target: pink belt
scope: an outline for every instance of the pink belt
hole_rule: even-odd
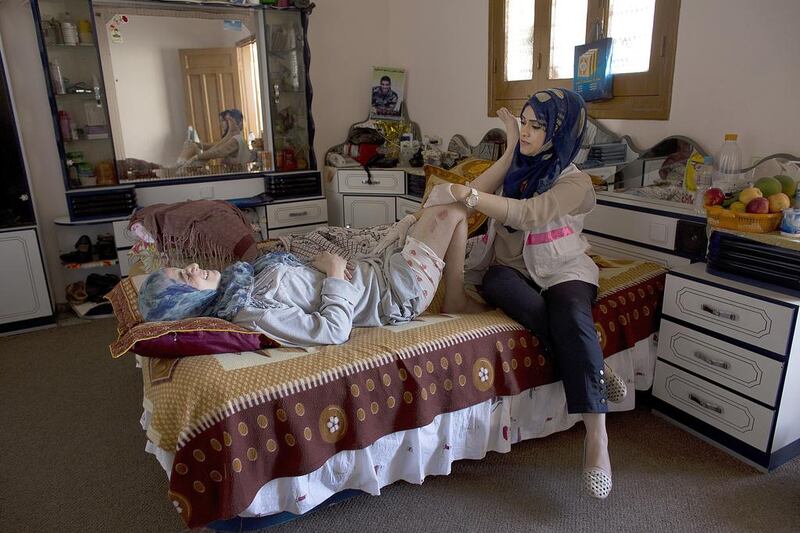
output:
[[[526,245],[534,245],[547,243],[573,234],[572,228],[565,226],[541,233],[532,233],[528,235]]]

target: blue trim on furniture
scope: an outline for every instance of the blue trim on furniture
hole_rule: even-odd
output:
[[[714,386],[725,390],[731,393],[744,398],[753,403],[772,411],[777,411],[779,401],[779,397],[776,397],[776,406],[774,407],[750,396],[721,383],[711,380],[707,377],[692,370],[679,365],[671,361],[659,357],[658,360],[669,366],[680,370]],[[781,375],[781,382],[782,384],[786,369],[785,366]]]
[[[588,234],[597,236],[643,248],[653,250],[670,255],[679,256],[674,249],[663,248],[649,244],[644,243],[607,234],[583,228],[582,232]]]
[[[56,322],[55,314],[52,314],[52,304],[51,306],[51,314],[48,316],[14,322],[11,322],[0,324],[0,333],[4,333],[8,332],[33,328],[57,323]]]
[[[682,326],[688,329],[694,330],[714,338],[755,353],[773,360],[785,363],[788,357],[786,354],[780,355],[758,346],[751,345],[743,341],[726,336],[716,331],[707,329],[703,327],[669,315],[662,312],[662,317],[674,323]]]
[[[770,468],[770,454],[764,452],[737,439],[711,425],[697,419],[655,396],[651,398],[651,406],[653,410],[661,413],[687,427],[700,433],[736,453],[744,457],[765,468]]]
[[[715,281],[697,277],[678,271],[670,271],[668,274],[711,286],[734,293],[758,299],[795,310],[795,314],[796,316],[798,307],[783,301],[769,297],[744,291]],[[748,279],[748,284],[751,284]]]
[[[668,211],[663,211],[658,209],[639,206],[606,200],[598,197],[596,201],[597,204],[607,206],[614,207],[625,210],[629,210],[662,216],[676,219],[689,220],[706,224],[707,220],[706,217],[685,214],[681,214]]]
[[[332,505],[366,493],[362,491],[354,489],[349,489],[336,493],[326,500],[311,510],[301,515],[294,514],[287,511],[263,517],[237,517],[225,520],[220,520],[209,523],[206,527],[217,532],[234,532],[251,531],[274,526],[286,523]]]
[[[177,178],[169,179],[158,179],[138,181],[132,181],[124,182],[125,185],[131,185],[137,188],[159,187],[210,182],[215,182],[246,179],[263,179],[268,172],[260,171],[249,173],[239,173],[215,175],[206,175],[194,177]]]
[[[768,290],[785,294],[789,296],[800,297],[800,290],[794,290],[788,287],[783,286],[763,281],[749,277],[735,274],[728,271],[722,270],[709,266],[707,266],[706,271],[710,274],[742,283],[748,284]]]

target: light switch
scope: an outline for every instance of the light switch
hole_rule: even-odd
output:
[[[205,199],[210,199],[214,198],[214,190],[213,186],[202,186],[201,188],[200,186],[199,194],[200,198]]]
[[[666,243],[667,233],[667,229],[665,224],[657,222],[651,222],[649,236],[651,241],[661,243]]]

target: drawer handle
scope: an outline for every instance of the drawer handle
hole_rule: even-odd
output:
[[[701,310],[711,314],[718,317],[727,319],[733,321],[738,321],[738,314],[731,312],[722,311],[711,306],[707,304],[701,304]]]
[[[720,406],[704,400],[693,394],[689,394],[689,399],[693,401],[705,409],[713,411],[719,414],[723,414],[723,408]]]
[[[304,211],[300,212],[290,212],[288,216],[291,217],[295,217],[306,216],[308,215],[308,211]]]
[[[695,351],[693,355],[696,358],[710,365],[718,367],[724,369],[729,369],[730,365],[727,361],[723,361],[718,359],[715,359],[699,351]]]
[[[374,185],[380,185],[381,181],[379,180],[367,178],[362,180],[361,183],[367,185],[365,184]]]

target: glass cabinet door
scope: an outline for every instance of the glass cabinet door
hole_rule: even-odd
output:
[[[305,58],[305,39],[302,12],[294,10],[283,10],[265,9],[265,28],[268,74],[269,116],[271,121],[276,171],[306,170],[315,166],[314,158],[310,144],[310,124],[307,80]]]
[[[0,168],[2,172],[0,176],[0,228],[5,228],[32,225],[35,221],[25,168],[13,108],[10,91],[10,82],[5,72],[2,54],[0,54]]]
[[[67,189],[73,189],[117,184],[114,153],[95,37],[94,24],[90,3],[86,0],[40,0],[31,4],[38,24],[46,77],[49,83],[56,138],[63,164]]]

